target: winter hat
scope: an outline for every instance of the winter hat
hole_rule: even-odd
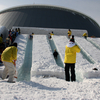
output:
[[[13,46],[17,47],[17,43],[15,43],[17,42],[13,43]]]
[[[15,41],[14,43],[9,46],[13,46],[17,47],[17,43]]]
[[[74,39],[73,40],[71,37],[70,42],[75,42]]]
[[[74,38],[74,35],[72,35],[72,38]]]

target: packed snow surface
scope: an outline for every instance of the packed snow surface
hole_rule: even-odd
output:
[[[91,39],[90,37],[90,39],[95,45],[94,45],[88,40],[86,40],[82,37],[75,37],[75,40],[76,44],[80,46],[82,52],[78,53],[77,52],[76,67],[76,75],[77,81],[75,82],[69,82],[65,81],[64,76],[64,68],[61,67],[57,65],[55,60],[53,57],[52,51],[50,46],[48,37],[45,35],[34,35],[32,42],[33,42],[32,49],[33,47],[32,54],[32,66],[30,72],[30,80],[28,81],[24,80],[20,81],[18,81],[15,83],[6,83],[7,79],[4,80],[0,79],[0,100],[99,100],[100,96],[100,63],[99,65],[100,59],[100,50],[96,47],[95,47],[96,44],[100,45],[100,39],[95,38]],[[25,54],[27,47],[28,35],[26,34],[22,34],[17,37],[15,41],[18,43],[18,48],[17,63],[16,68],[17,66],[17,71],[20,71],[22,66],[25,61],[24,60]],[[66,36],[60,36],[54,35],[52,39],[53,40],[55,44],[62,61],[62,63],[64,59],[65,47],[69,40],[68,40]],[[0,70],[1,70],[5,67],[4,66],[0,66]],[[91,69],[96,68],[99,69],[96,71]],[[27,58],[27,62],[31,63],[30,62]],[[93,63],[91,62],[94,61]]]

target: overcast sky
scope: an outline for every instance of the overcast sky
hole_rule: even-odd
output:
[[[100,25],[100,0],[10,0],[4,1],[6,0],[0,0],[0,11],[4,10],[8,8],[17,7],[15,6],[29,5],[38,4],[53,5],[64,7],[75,10],[84,14],[92,18],[93,19]]]

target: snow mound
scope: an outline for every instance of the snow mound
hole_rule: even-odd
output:
[[[84,77],[87,78],[100,78],[100,71],[96,70],[94,70],[90,71],[84,72]]]
[[[50,66],[46,63],[37,62],[32,65],[33,67],[31,69],[31,77],[39,75],[46,75],[53,76],[61,78],[65,79],[64,78],[64,69],[56,65],[50,65]]]

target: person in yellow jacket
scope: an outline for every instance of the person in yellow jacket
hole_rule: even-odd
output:
[[[54,35],[53,30],[50,34],[51,36]]]
[[[51,37],[54,35],[53,31],[50,33]]]
[[[66,81],[70,81],[70,76],[69,69],[71,72],[71,81],[76,81],[75,70],[76,57],[76,53],[79,53],[80,51],[80,47],[79,49],[78,45],[75,44],[74,39],[70,39],[69,43],[66,45],[65,50],[65,56],[64,60],[65,66],[65,73]]]
[[[71,33],[72,33],[70,29],[68,31],[68,37],[70,40]]]
[[[86,40],[88,36],[88,35],[89,34],[85,33],[83,35]]]
[[[53,31],[50,33],[49,34],[49,39],[51,39],[54,34]]]
[[[17,43],[13,43],[13,44],[5,49],[1,55],[1,59],[5,67],[2,74],[2,79],[5,79],[9,73],[9,77],[8,82],[13,83],[14,83],[13,78],[14,80],[14,75],[16,70],[14,66],[15,62],[17,59]]]

